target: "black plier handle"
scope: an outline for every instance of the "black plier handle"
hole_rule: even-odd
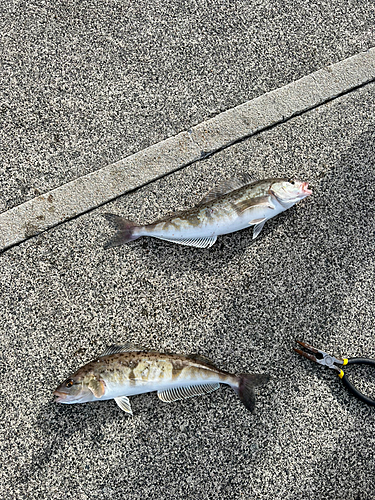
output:
[[[314,354],[311,354],[300,349],[293,349],[299,354],[317,363],[330,368],[338,372],[338,375],[342,380],[345,387],[360,400],[371,406],[375,406],[375,401],[365,395],[354,386],[347,377],[343,369],[339,367],[354,364],[363,364],[371,366],[375,368],[375,360],[364,358],[349,358],[338,359],[321,350],[315,348],[301,341],[297,341],[302,347]]]
[[[342,369],[341,369],[338,375],[341,379],[345,387],[357,397],[357,398],[371,406],[375,406],[375,400],[370,398],[365,395],[354,386],[350,381],[347,376]],[[364,358],[349,358],[351,359],[344,358],[343,361],[344,361],[343,365],[358,364],[363,364],[371,366],[375,368],[375,360]]]

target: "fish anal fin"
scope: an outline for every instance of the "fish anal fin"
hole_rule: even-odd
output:
[[[100,357],[107,356],[112,354],[130,352],[144,351],[146,350],[142,347],[137,345],[130,342],[128,342],[121,345],[112,345],[107,348],[100,356]]]
[[[216,186],[209,191],[205,195],[196,206],[204,205],[205,204],[221,197],[228,193],[245,186],[255,181],[247,174],[240,175],[241,178],[234,178],[222,181]]]
[[[158,391],[157,394],[160,399],[165,402],[172,402],[196,396],[210,393],[216,390],[220,387],[220,383],[210,384],[198,385],[182,387],[175,387],[162,391]]]
[[[120,397],[114,398],[118,406],[125,412],[132,416],[133,414],[130,402],[128,397],[124,396],[122,396]]]
[[[156,238],[173,243],[175,243],[186,246],[190,246],[198,248],[209,248],[216,242],[217,236],[210,237],[192,238],[186,238],[176,239],[165,237],[155,236]]]
[[[103,380],[99,380],[96,378],[92,378],[89,383],[88,386],[89,389],[93,394],[96,398],[100,399],[105,393],[105,384]]]

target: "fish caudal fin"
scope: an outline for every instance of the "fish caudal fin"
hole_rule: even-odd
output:
[[[124,218],[114,214],[106,213],[102,215],[111,223],[117,228],[117,232],[113,238],[106,242],[104,246],[105,249],[121,245],[128,242],[133,241],[141,236],[134,234],[134,230],[139,227],[134,223]]]
[[[238,394],[240,399],[247,409],[253,412],[255,408],[255,397],[254,388],[260,385],[266,384],[270,379],[269,375],[265,374],[238,374],[239,381],[239,385],[236,391]]]

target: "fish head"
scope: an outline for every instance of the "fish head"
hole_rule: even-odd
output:
[[[95,400],[94,394],[90,389],[89,384],[87,380],[88,376],[84,376],[78,372],[68,378],[61,384],[57,388],[53,393],[55,397],[55,402],[60,403],[68,404],[81,403],[87,402]]]
[[[312,191],[308,187],[308,183],[306,182],[295,179],[279,179],[273,182],[270,189],[272,193],[278,200],[281,204],[290,205],[296,203],[306,197],[311,195]]]

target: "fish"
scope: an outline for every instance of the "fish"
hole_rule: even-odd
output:
[[[291,207],[304,198],[311,195],[312,191],[308,187],[308,183],[294,179],[279,178],[254,181],[246,174],[241,178],[222,181],[219,185],[210,190],[195,207],[169,215],[150,224],[139,225],[118,215],[104,212],[103,216],[116,227],[117,233],[105,244],[104,248],[116,247],[144,236],[148,236],[175,243],[200,248],[210,248],[216,241],[218,236],[227,234],[253,226],[253,240],[259,235],[266,221]]]
[[[132,343],[128,342],[122,345],[114,345],[110,347],[100,356],[82,367],[75,373],[67,378],[54,392],[55,402],[66,404],[82,403],[114,399],[118,406],[129,415],[133,414],[129,397],[135,395],[157,391],[158,398],[167,403],[209,393],[218,389],[221,384],[227,384],[237,393],[240,399],[247,409],[253,412],[255,407],[255,399],[254,388],[269,382],[269,374],[250,374],[246,373],[235,375],[217,368],[209,358],[196,354],[186,355],[163,353],[152,350],[146,350]]]

